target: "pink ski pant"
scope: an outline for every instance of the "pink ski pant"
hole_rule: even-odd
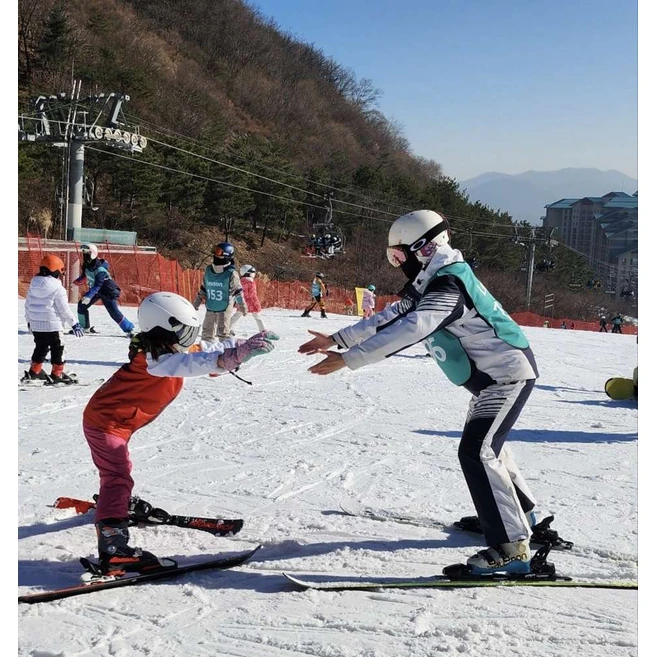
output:
[[[133,490],[134,482],[131,476],[132,465],[126,440],[83,423],[83,431],[91,451],[92,459],[99,472],[100,480],[99,496],[97,501],[95,517],[96,522],[108,518],[128,518],[129,501]]]

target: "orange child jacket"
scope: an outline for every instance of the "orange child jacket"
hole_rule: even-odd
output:
[[[100,386],[89,401],[83,413],[83,424],[91,426],[106,433],[123,438],[128,441],[134,432],[156,419],[162,412],[179,394],[183,388],[184,378],[178,377],[159,377],[148,374],[146,356],[144,352],[139,352],[130,362],[125,364]],[[190,348],[190,352],[201,349]]]

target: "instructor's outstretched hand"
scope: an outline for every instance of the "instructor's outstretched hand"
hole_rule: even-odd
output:
[[[298,353],[309,355],[320,353],[324,353],[329,349],[335,345],[335,343],[329,335],[315,331],[309,330],[309,333],[316,337],[311,340],[302,344],[298,349]]]
[[[308,371],[314,374],[327,375],[337,371],[346,366],[342,355],[336,352],[326,352],[323,360],[309,368]]]

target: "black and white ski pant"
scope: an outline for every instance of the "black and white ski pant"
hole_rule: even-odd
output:
[[[533,509],[536,503],[517,467],[505,442],[512,428],[524,406],[535,384],[535,379],[508,384],[495,384],[486,388],[471,399],[458,453],[461,466],[488,545],[492,546],[529,538],[530,530],[525,514]]]

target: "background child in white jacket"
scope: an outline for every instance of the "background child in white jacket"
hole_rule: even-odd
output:
[[[64,372],[64,354],[65,346],[62,339],[64,321],[71,326],[76,337],[83,337],[84,331],[69,307],[66,291],[61,282],[65,269],[63,261],[58,256],[48,255],[41,260],[39,273],[32,280],[25,300],[25,315],[29,330],[33,334],[35,345],[31,360],[31,366],[20,381],[41,380],[47,383],[76,383],[75,379]],[[49,352],[52,367],[50,376],[43,371],[43,365]]]

